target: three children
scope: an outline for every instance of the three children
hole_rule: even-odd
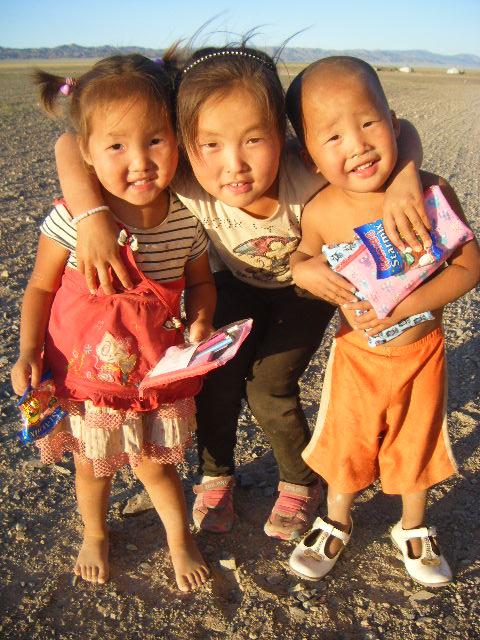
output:
[[[237,356],[223,368],[207,375],[197,401],[198,441],[201,481],[195,488],[193,520],[200,529],[221,533],[231,530],[234,520],[234,459],[237,425],[243,397],[271,443],[279,471],[278,497],[264,526],[267,535],[289,541],[303,534],[312,523],[322,495],[318,475],[300,457],[311,436],[299,398],[298,381],[320,343],[334,308],[325,302],[338,301],[338,291],[345,293],[343,281],[324,264],[316,268],[315,296],[293,285],[288,258],[299,242],[301,213],[305,204],[325,183],[322,176],[308,171],[298,154],[298,148],[285,140],[286,122],[283,90],[274,61],[263,52],[243,45],[202,49],[193,53],[179,76],[176,100],[179,141],[191,168],[175,178],[173,186],[179,198],[201,222],[210,240],[209,256],[217,288],[217,302],[213,324],[218,327],[245,317],[253,318],[253,329]],[[57,144],[57,160],[62,189],[75,216],[89,207],[102,206],[101,193],[95,198],[95,184],[88,180],[71,140],[63,138]],[[385,203],[384,216],[407,194],[419,191],[417,174],[408,158],[419,156],[414,144],[406,144],[407,155],[392,174],[390,204]],[[104,212],[79,222],[79,249],[99,257],[113,238],[104,232]],[[334,276],[333,296],[325,285]]]
[[[199,448],[203,477],[196,489],[194,520],[200,528],[221,533],[233,525],[233,456],[237,418],[243,393],[272,443],[280,472],[279,497],[264,528],[269,536],[292,540],[309,529],[320,501],[319,473],[329,484],[328,517],[316,521],[291,557],[291,567],[302,576],[319,579],[332,568],[352,533],[350,510],[355,494],[380,475],[386,491],[403,495],[403,520],[394,529],[394,542],[401,548],[409,574],[426,584],[444,584],[452,577],[431,529],[424,527],[427,488],[455,471],[444,426],[444,370],[441,307],[475,286],[479,276],[478,248],[474,240],[453,254],[448,266],[399,305],[387,320],[379,320],[371,309],[359,319],[352,311],[369,305],[352,301],[352,288],[321,261],[322,245],[352,241],[353,227],[376,218],[385,208],[387,183],[396,173],[398,122],[390,112],[375,72],[360,60],[337,58],[315,63],[293,82],[287,96],[289,115],[304,149],[302,153],[330,184],[321,191],[323,178],[307,171],[291,148],[284,146],[285,119],[282,90],[273,61],[255,49],[231,47],[198,51],[182,70],[177,100],[180,139],[195,175],[175,179],[174,190],[204,227],[213,248],[218,301],[212,325],[216,327],[249,315],[254,318],[254,330],[235,359],[216,374],[210,374],[198,399]],[[79,221],[78,227],[89,240],[90,255],[102,256],[103,233],[97,237],[94,229],[108,228],[108,237],[117,237],[103,210],[86,217],[83,212],[108,206],[128,228],[147,228],[167,221],[166,202],[138,224],[136,209],[129,206],[129,190],[148,196],[151,170],[146,168],[116,194],[116,175],[110,183],[111,165],[102,161],[102,146],[90,150],[95,132],[87,128],[79,143],[84,157],[94,168],[102,190],[75,166],[75,151],[59,152],[60,174],[68,202]],[[298,396],[298,380],[319,343],[333,310],[315,295],[342,304],[343,325],[332,350],[317,427],[311,443]],[[194,276],[189,288],[203,295],[186,309],[191,320],[190,339],[200,339],[209,333],[214,303],[205,262],[203,233],[199,229],[192,255],[185,256],[186,275]],[[176,572],[180,588],[186,590],[202,584],[209,573],[186,533],[183,500],[177,490],[172,519],[194,559],[177,561]],[[434,319],[410,330],[384,347],[370,348],[365,337],[420,311],[434,308]],[[102,582],[108,577],[105,522],[105,496],[98,523],[104,540],[99,560],[78,561],[76,571],[87,579]],[[38,382],[40,350],[47,320],[35,330],[35,363],[31,368],[15,365],[12,375],[15,390],[22,393],[30,376],[33,386]],[[403,381],[373,410],[372,398],[381,398],[377,383],[392,375],[392,361],[407,369]],[[422,185],[440,184],[456,212],[463,214],[452,190],[440,177],[422,173]],[[418,409],[404,413],[413,393],[431,397],[422,407],[423,429],[417,429]],[[52,271],[47,297],[49,305],[61,274],[60,262],[69,256],[62,249]],[[115,93],[113,115],[119,118],[129,110]],[[403,441],[413,433],[419,440],[413,457]],[[114,139],[113,131],[109,154],[123,152],[123,141]],[[164,148],[163,131],[148,144]],[[104,102],[97,118],[106,118],[111,108]],[[164,194],[175,197],[167,188],[173,172],[162,182]],[[160,499],[153,502],[167,526]],[[123,281],[131,275],[117,262]],[[416,227],[421,236],[420,216],[415,216]],[[393,405],[397,414],[384,420]],[[86,273],[92,291],[93,272]],[[378,359],[388,368],[380,374]],[[104,266],[114,258],[101,257]],[[413,234],[401,223],[406,237]],[[114,289],[106,280],[105,293]],[[26,351],[23,338],[20,360]],[[67,215],[65,224],[75,227]]]

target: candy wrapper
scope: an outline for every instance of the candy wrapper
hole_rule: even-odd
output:
[[[57,398],[55,396],[55,386],[51,374],[47,371],[42,377],[39,387],[34,388],[28,387],[26,391],[19,401],[17,406],[20,408],[23,418],[23,429],[17,434],[23,443],[31,442],[44,436],[50,432],[61,419],[65,418],[68,414],[59,406]]]
[[[403,273],[409,269],[417,267],[423,267],[441,261],[444,253],[441,248],[436,245],[436,239],[434,234],[430,232],[432,244],[429,248],[422,248],[419,252],[408,246],[401,253],[395,246],[388,237],[384,229],[383,222],[380,218],[374,222],[365,224],[353,229],[362,240],[375,262],[377,269],[377,278],[382,279]]]
[[[400,272],[394,275],[378,277],[378,264],[361,238],[357,237],[353,242],[334,245],[325,245],[322,250],[332,268],[354,285],[363,298],[369,301],[377,314],[378,318],[384,318],[412,291],[422,283],[439,268],[457,247],[473,238],[472,232],[458,217],[448,203],[439,186],[435,185],[427,189],[424,194],[425,207],[432,226],[436,247],[441,250],[441,257],[426,265]],[[385,267],[390,268],[394,255],[386,252],[381,261]]]

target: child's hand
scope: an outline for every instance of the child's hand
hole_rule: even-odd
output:
[[[425,248],[430,247],[432,242],[428,232],[431,228],[424,204],[423,190],[418,172],[414,171],[408,179],[398,176],[395,181],[390,184],[385,193],[383,213],[383,224],[386,232],[391,241],[402,251],[406,244],[419,252],[422,248],[413,230],[420,236]],[[399,233],[403,236],[405,242],[401,239]]]
[[[394,323],[385,324],[385,326],[381,326],[384,322],[389,322],[390,318],[380,319],[378,318],[376,313],[369,301],[356,300],[355,302],[350,302],[342,305],[343,308],[350,311],[365,311],[360,315],[351,317],[350,319],[353,329],[361,331],[367,331],[373,335]]]
[[[297,263],[292,266],[292,275],[295,282],[298,286],[309,291],[313,294],[333,304],[340,305],[357,300],[353,294],[356,289],[348,282],[343,278],[337,274],[329,267],[325,256],[322,254]]]
[[[345,305],[347,307],[351,310],[356,309],[363,310],[367,312],[355,317],[352,321],[353,327],[356,330],[366,332],[367,335],[374,335],[396,324],[406,316],[398,313],[393,313],[385,318],[379,319],[375,311],[369,301],[359,301],[358,303]]]
[[[12,387],[15,393],[20,396],[23,395],[29,385],[35,388],[40,384],[42,373],[42,359],[39,353],[21,354],[12,369],[11,374]]]
[[[189,342],[195,343],[204,340],[210,336],[215,330],[210,323],[206,323],[205,321],[201,320],[197,320],[191,324],[189,328]]]
[[[116,292],[110,280],[109,267],[116,273],[123,286],[128,290],[133,286],[127,270],[120,256],[118,241],[119,229],[109,212],[99,212],[79,222],[77,229],[77,245],[76,250],[78,271],[84,273],[90,293],[95,293],[99,282],[106,294],[112,294]]]
[[[352,320],[354,330],[364,331],[368,334],[374,335],[394,324],[389,317],[379,319],[375,311],[371,308],[365,313]],[[366,305],[370,303],[362,303]]]

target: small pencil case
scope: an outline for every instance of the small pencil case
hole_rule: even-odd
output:
[[[235,356],[244,341],[250,332],[254,320],[250,319],[245,319],[223,326],[205,340],[199,343],[188,343],[170,347],[152,370],[145,377],[139,385],[139,391],[141,399],[145,390],[152,387],[161,387],[182,379],[205,374],[214,369],[223,365]]]

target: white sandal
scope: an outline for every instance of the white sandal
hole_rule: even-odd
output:
[[[391,529],[391,537],[394,544],[402,554],[406,570],[412,579],[423,586],[436,587],[444,586],[452,581],[452,572],[446,560],[440,550],[436,538],[436,531],[435,527],[423,527],[415,529],[403,530],[401,520]],[[421,538],[422,550],[420,557],[416,558],[411,558],[409,554],[408,541],[413,538]]]
[[[289,565],[293,572],[303,578],[311,580],[319,580],[329,573],[337,561],[342,551],[349,541],[353,528],[353,523],[351,520],[350,532],[346,533],[336,528],[318,516],[312,526],[312,528],[305,536],[293,552],[289,561]],[[325,554],[325,546],[330,536],[334,536],[342,541],[343,545],[332,559]]]

